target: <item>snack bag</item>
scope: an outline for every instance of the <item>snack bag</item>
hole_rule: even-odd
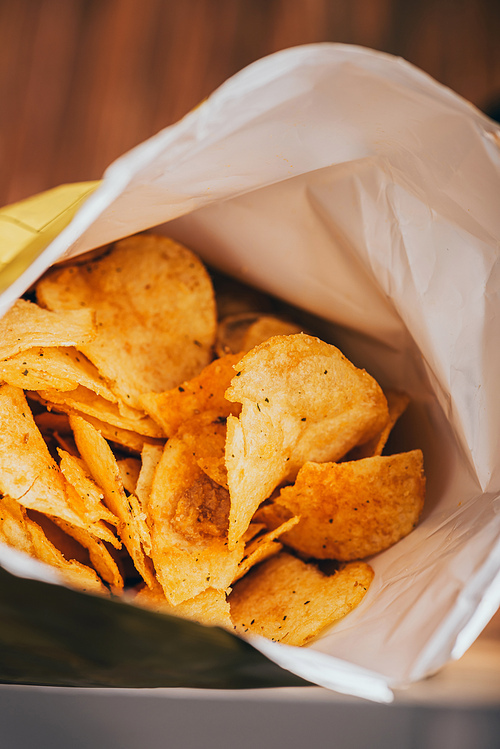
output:
[[[290,673],[323,686],[374,699],[390,700],[391,690],[425,677],[465,651],[497,608],[500,598],[500,523],[497,508],[500,485],[500,400],[496,393],[500,360],[497,343],[500,317],[498,256],[500,167],[499,128],[469,104],[402,60],[355,47],[325,44],[287,50],[260,61],[230,79],[194,112],[117,160],[71,222],[26,268],[20,260],[0,300],[2,313],[52,264],[151,227],[195,250],[210,265],[306,311],[356,366],[366,368],[385,389],[407,393],[411,401],[400,436],[401,450],[423,449],[427,480],[427,499],[420,524],[409,536],[369,560],[375,577],[361,605],[303,650],[248,635],[251,646]],[[0,547],[0,562],[12,572],[37,577],[45,573],[30,568],[6,547]]]

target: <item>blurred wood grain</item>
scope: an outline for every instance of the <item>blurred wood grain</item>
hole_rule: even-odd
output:
[[[225,0],[0,0],[0,206],[64,182],[98,178],[113,159],[154,133],[179,119],[227,78],[260,57],[294,45],[326,41],[360,44],[404,57],[482,108],[500,94],[500,2],[494,0]]]

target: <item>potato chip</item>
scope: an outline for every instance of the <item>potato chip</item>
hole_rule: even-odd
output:
[[[203,411],[209,411],[213,414],[213,418],[225,418],[230,414],[239,414],[240,406],[229,402],[225,397],[225,392],[229,386],[234,375],[234,365],[242,358],[238,355],[228,355],[212,362],[200,372],[198,376],[169,391],[160,394],[150,393],[144,395],[139,399],[142,406],[161,427],[167,437],[173,437],[184,422]]]
[[[137,481],[135,493],[143,509],[147,508],[154,478],[155,473],[163,452],[163,446],[145,444],[141,454],[141,465],[139,475]]]
[[[55,312],[44,309],[28,301],[20,299],[13,306],[0,320],[0,360],[6,359],[15,355],[22,351],[39,346],[78,346],[87,344],[95,338],[96,332],[95,317],[92,309],[77,309]]]
[[[63,519],[82,528],[86,524],[72,506],[65,479],[51,455],[34,420],[22,390],[9,385],[2,385],[0,389],[0,493],[16,499],[26,507]]]
[[[216,309],[211,281],[203,265],[193,253],[174,241],[161,236],[137,235],[118,242],[104,255],[87,263],[53,270],[38,282],[36,292],[39,303],[52,310],[65,310],[87,307],[95,310],[98,333],[94,340],[78,347],[95,365],[125,402],[135,405],[140,393],[165,391],[194,376],[211,360],[216,328]]]
[[[77,508],[78,514],[84,519],[87,529],[96,537],[111,544],[117,549],[121,549],[121,543],[106,523],[116,527],[118,519],[103,503],[104,496],[102,492],[92,479],[85,463],[82,459],[69,453],[62,449],[58,449],[60,460],[59,468],[67,481],[74,489],[78,498],[72,502],[72,506]]]
[[[84,387],[79,385],[75,390],[63,393],[50,389],[37,391],[38,396],[47,407],[56,409],[68,414],[76,412],[90,416],[119,429],[135,432],[141,435],[156,438],[164,437],[160,427],[149,417],[139,410],[127,408],[128,414],[124,416],[118,404],[112,403]],[[35,394],[30,393],[30,398]]]
[[[37,559],[57,568],[62,577],[68,585],[87,592],[98,593],[107,593],[106,589],[94,570],[74,559],[66,559],[61,551],[49,540],[40,526],[28,516],[27,511],[13,499],[9,497],[2,497],[0,501],[0,540],[12,547],[22,551]]]
[[[113,593],[120,594],[123,589],[124,583],[122,572],[120,570],[116,559],[103,542],[85,528],[78,528],[58,519],[54,519],[54,523],[60,530],[62,536],[73,539],[82,547],[87,550],[89,558],[89,562],[101,578],[110,585]],[[60,535],[56,541],[48,532],[46,523],[39,523],[47,536],[56,547],[60,549],[66,558],[65,549]]]
[[[231,500],[229,543],[230,549],[241,536],[258,506],[282,481],[292,479],[307,460],[320,462],[338,460],[356,444],[367,441],[384,427],[388,419],[387,403],[382,391],[374,379],[363,370],[357,369],[333,346],[305,334],[271,338],[244,356],[237,366],[236,376],[226,394],[226,399],[243,404],[239,419],[230,415],[227,420],[226,462]]]
[[[258,536],[252,539],[245,547],[245,554],[239,565],[237,574],[233,582],[233,584],[247,573],[252,567],[278,553],[282,550],[283,546],[278,540],[280,536],[288,531],[296,525],[299,521],[300,517],[292,517],[281,524],[269,532]]]
[[[53,389],[59,391],[65,391],[74,390],[79,384],[110,401],[116,402],[117,398],[107,386],[95,367],[79,352],[73,347],[68,346],[64,348],[49,347],[29,349],[9,359],[0,362],[0,379],[8,383],[27,390],[34,390]]]
[[[423,507],[425,491],[425,480],[423,472],[423,457],[420,449],[411,452],[389,456],[377,456],[350,462],[317,464],[307,462],[299,472],[295,484],[282,489],[275,503],[259,510],[258,517],[275,525],[283,522],[287,513],[301,516],[300,522],[282,537],[285,543],[302,554],[320,559],[332,559],[347,561],[363,558],[385,550],[405,536],[415,527]]]
[[[387,401],[389,414],[389,421],[381,432],[369,441],[352,449],[347,457],[347,460],[357,460],[363,458],[377,456],[381,455],[390,433],[396,422],[405,411],[409,403],[409,397],[407,394],[395,391],[389,391],[385,393]]]
[[[229,496],[226,490],[214,482],[200,469],[186,444],[181,440],[174,437],[167,442],[161,459],[156,471],[147,510],[152,540],[152,555],[158,578],[170,604],[177,605],[196,596],[209,587],[226,590],[235,576],[238,564],[243,554],[242,545],[229,553],[227,543],[227,531],[229,507]]]
[[[258,634],[273,640],[291,645],[304,645],[320,634],[324,629],[345,616],[361,602],[373,578],[373,570],[364,562],[353,562],[331,576],[324,575],[313,565],[307,564],[285,552],[281,552],[254,569],[236,584],[229,598],[232,619],[236,631],[241,634]]]
[[[276,335],[288,335],[302,332],[302,327],[288,320],[271,315],[264,315],[254,312],[248,312],[229,316],[221,320],[217,328],[216,351],[220,357],[228,354],[246,353],[257,345]]]
[[[229,628],[231,627],[230,611],[225,592],[211,588],[205,590],[192,599],[183,602],[175,606],[171,606],[161,591],[153,591],[144,587],[133,599],[134,603],[145,607],[157,612],[173,615],[192,620],[207,626],[219,626]]]
[[[213,411],[206,411],[184,423],[177,432],[177,436],[182,439],[189,448],[199,467],[214,481],[227,490],[227,471],[225,463],[226,421],[225,417],[215,416]]]
[[[123,485],[128,494],[135,494],[137,483],[141,468],[141,462],[135,458],[125,458],[117,461]]]
[[[118,534],[127,549],[138,572],[149,587],[155,588],[157,584],[155,579],[153,565],[144,548],[150,548],[151,543],[148,531],[142,518],[137,516],[138,503],[134,503],[131,497],[127,497],[124,490],[116,460],[106,441],[101,435],[91,424],[81,417],[77,416],[70,416],[70,424],[73,430],[76,443],[80,453],[97,485],[102,489],[107,507],[118,519]]]
[[[272,315],[263,315],[253,312],[226,317],[219,323],[216,342],[216,352],[220,357],[232,353],[246,353],[259,344],[277,335],[289,335],[303,332],[303,328],[292,321]]]

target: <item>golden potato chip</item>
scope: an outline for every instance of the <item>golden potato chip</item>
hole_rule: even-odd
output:
[[[79,384],[110,401],[116,402],[117,398],[107,386],[95,367],[79,352],[73,347],[68,346],[64,348],[45,347],[29,349],[6,360],[0,362],[0,379],[8,383],[27,390],[34,390],[53,389],[57,391],[65,391],[74,390]]]
[[[259,344],[274,336],[295,334],[303,332],[303,328],[291,321],[272,315],[265,315],[252,312],[226,317],[219,323],[216,342],[216,352],[220,357],[232,353],[246,353]]]
[[[282,537],[284,542],[302,554],[320,559],[332,559],[347,561],[363,558],[383,551],[404,537],[415,527],[423,507],[425,491],[425,480],[423,472],[423,457],[420,449],[411,452],[389,456],[376,456],[351,462],[318,464],[306,463],[300,471],[294,485],[283,488],[275,504],[260,508],[258,515],[273,525],[283,522],[285,512],[302,515],[300,522]]]
[[[137,604],[161,613],[173,615],[192,620],[207,626],[218,626],[230,628],[231,624],[229,605],[225,592],[211,588],[203,591],[195,597],[181,603],[176,606],[169,604],[162,591],[152,591],[147,588],[142,588],[133,600]]]
[[[236,584],[229,598],[232,620],[237,632],[241,634],[259,634],[272,640],[292,645],[303,645],[319,635],[321,631],[346,615],[361,602],[373,578],[373,570],[364,562],[353,562],[331,576],[324,575],[313,565],[307,564],[285,552],[281,552],[252,570]]]
[[[137,481],[135,493],[144,511],[148,504],[155,473],[163,452],[163,446],[145,444],[141,453],[141,465],[139,475]]]
[[[123,485],[128,494],[135,494],[137,483],[141,468],[141,462],[135,458],[125,458],[117,461]]]
[[[160,394],[148,393],[139,398],[141,405],[162,428],[167,437],[173,437],[184,422],[203,411],[211,411],[214,419],[218,417],[224,418],[231,414],[238,414],[241,406],[228,402],[225,397],[225,391],[229,386],[234,375],[233,365],[239,361],[240,355],[228,355],[212,362],[202,370],[198,376],[169,391]]]
[[[82,528],[86,524],[72,505],[65,479],[51,455],[34,421],[22,389],[3,384],[0,388],[0,493],[18,500],[22,505],[65,520]]]
[[[87,415],[106,423],[121,430],[131,431],[141,435],[156,438],[164,437],[160,427],[149,417],[139,410],[129,408],[126,416],[122,413],[119,404],[112,403],[84,387],[79,385],[76,389],[63,393],[50,389],[37,391],[38,396],[47,408],[61,411],[70,415],[75,412]],[[30,393],[30,398],[37,394]]]
[[[77,309],[55,312],[44,309],[28,301],[20,299],[11,308],[0,320],[0,360],[6,359],[15,355],[24,350],[39,346],[78,346],[87,344],[95,337],[97,328],[95,324],[93,311],[89,309]]]
[[[177,436],[186,443],[198,465],[212,480],[227,490],[227,472],[225,462],[226,422],[225,417],[215,416],[213,411],[206,411],[187,421],[178,429]]]
[[[232,584],[245,575],[252,567],[278,553],[282,550],[283,546],[277,539],[296,525],[299,521],[300,517],[292,517],[281,524],[269,532],[258,536],[250,541],[245,547],[245,554],[239,565],[237,574]],[[258,526],[261,524],[254,524]]]
[[[186,444],[177,438],[172,438],[167,442],[155,475],[147,509],[152,541],[152,556],[159,581],[170,604],[177,605],[196,596],[204,590],[211,587],[221,590],[226,590],[235,576],[238,564],[243,554],[242,544],[229,553],[227,543],[227,531],[229,507],[229,496],[226,490],[214,482],[200,469]]]
[[[91,424],[81,417],[72,415],[70,419],[70,424],[73,430],[76,443],[80,453],[88,468],[93,479],[102,490],[107,507],[118,519],[118,534],[127,549],[138,572],[149,587],[156,587],[156,581],[152,562],[144,548],[150,548],[151,542],[144,520],[138,514],[138,503],[133,501],[133,495],[127,498],[121,479],[119,469],[114,456],[106,441],[102,436]]]
[[[104,255],[87,263],[53,270],[38,282],[36,290],[38,302],[51,310],[65,310],[87,307],[95,310],[98,333],[94,340],[78,347],[95,365],[125,402],[135,405],[140,393],[165,391],[194,376],[210,361],[216,328],[216,309],[211,281],[203,265],[193,253],[174,241],[161,236],[137,235],[118,242]]]
[[[37,559],[57,568],[62,577],[68,585],[91,593],[106,593],[106,589],[94,570],[74,559],[66,559],[61,551],[48,539],[40,525],[31,519],[24,508],[17,502],[9,497],[2,497],[0,501],[0,540],[12,547],[22,551]]]
[[[231,549],[247,527],[256,509],[282,481],[292,479],[304,463],[310,460],[320,462],[338,460],[355,445],[370,439],[382,429],[388,420],[387,403],[382,391],[374,379],[363,370],[357,369],[333,346],[305,334],[275,337],[251,350],[238,364],[236,374],[226,394],[226,399],[243,404],[239,419],[230,415],[227,420],[226,462],[231,500],[229,543]]]
[[[85,463],[82,459],[69,453],[62,449],[58,449],[60,460],[59,468],[67,481],[75,491],[77,498],[72,500],[72,505],[77,511],[80,517],[84,519],[86,528],[93,536],[109,543],[117,549],[121,549],[121,543],[106,523],[116,527],[118,519],[103,503],[104,496],[102,492],[92,479]]]
[[[387,401],[389,414],[389,421],[380,433],[366,443],[357,446],[351,450],[347,457],[347,460],[354,460],[381,455],[390,433],[396,422],[406,409],[410,400],[407,394],[395,391],[388,391],[385,393]]]
[[[86,529],[74,526],[54,517],[53,525],[57,526],[60,532],[59,536],[54,537],[54,533],[49,531],[40,513],[36,513],[38,522],[51,542],[62,552],[65,557],[69,558],[66,552],[67,545],[64,541],[63,537],[74,539],[82,547],[88,551],[89,562],[101,578],[110,585],[115,594],[119,594],[123,590],[124,580],[116,559],[103,542]]]

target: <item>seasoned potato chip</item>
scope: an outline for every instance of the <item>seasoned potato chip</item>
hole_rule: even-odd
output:
[[[37,559],[57,568],[65,582],[69,585],[87,592],[100,593],[106,593],[106,589],[94,570],[74,559],[66,559],[62,552],[48,539],[40,525],[31,519],[24,508],[10,497],[2,497],[0,501],[0,540],[12,547],[22,551]]]
[[[58,519],[53,520],[65,534],[78,542],[81,546],[87,550],[89,556],[89,560],[95,570],[104,581],[108,583],[115,594],[120,594],[123,589],[124,584],[123,575],[118,566],[117,559],[108,549],[102,540],[98,539],[86,529],[78,528]],[[62,548],[56,543],[54,544],[59,548]],[[44,531],[47,532],[44,526]]]
[[[84,387],[79,385],[76,389],[65,393],[60,393],[55,390],[43,390],[37,391],[39,397],[48,408],[54,408],[70,415],[76,412],[87,415],[106,423],[121,430],[133,431],[141,435],[156,438],[161,438],[163,433],[160,427],[150,418],[138,410],[127,408],[127,413],[123,414],[118,404],[112,403]],[[30,393],[30,398],[35,394]]]
[[[324,575],[314,565],[308,564],[282,551],[254,569],[236,584],[229,598],[232,618],[236,631],[242,634],[249,633],[262,635],[270,639],[292,645],[303,645],[319,635],[322,630],[343,617],[360,603],[373,578],[373,570],[364,562],[353,562],[331,576]]]
[[[226,590],[234,578],[240,560],[243,554],[242,546],[229,553],[227,543],[227,531],[229,507],[229,496],[226,490],[214,482],[200,469],[186,444],[175,437],[167,442],[161,459],[156,471],[147,510],[152,540],[152,555],[157,575],[169,603],[176,605],[195,596],[210,587]]]
[[[299,521],[300,517],[293,517],[274,528],[276,529],[252,539],[245,547],[245,554],[239,565],[237,575],[233,583],[245,575],[252,567],[278,553],[282,550],[283,546],[277,539],[296,525]]]
[[[85,522],[72,505],[66,481],[51,455],[34,421],[23,391],[10,385],[2,385],[0,389],[0,493],[18,500],[24,506],[65,520],[77,526],[84,527]]]
[[[143,509],[147,507],[149,500],[155,473],[163,452],[163,446],[145,444],[141,453],[141,467],[137,481],[135,493]]]
[[[232,353],[247,352],[259,344],[276,335],[287,335],[299,333],[303,331],[302,327],[290,321],[271,315],[263,315],[253,312],[227,316],[219,323],[216,344],[216,352],[220,357]]]
[[[135,405],[140,393],[165,391],[194,376],[210,361],[216,328],[216,311],[211,281],[203,265],[193,253],[174,241],[161,236],[137,235],[118,242],[108,253],[88,263],[55,269],[38,282],[36,290],[39,303],[52,310],[65,310],[87,307],[95,310],[98,333],[93,342],[77,346],[95,365],[125,402]]]
[[[153,591],[144,587],[133,600],[137,604],[158,612],[177,616],[195,621],[208,626],[219,626],[229,628],[231,627],[230,611],[225,592],[210,587],[193,598],[174,606],[169,604],[162,591]]]
[[[226,399],[243,404],[239,419],[230,415],[227,420],[226,462],[231,503],[229,537],[230,549],[241,536],[258,506],[282,481],[292,479],[304,463],[310,460],[320,462],[338,460],[355,445],[370,439],[386,425],[388,418],[387,403],[382,391],[374,379],[363,370],[357,369],[333,346],[305,334],[273,337],[246,354],[237,366],[236,376],[226,394]]]
[[[77,309],[54,312],[42,308],[28,301],[20,299],[13,306],[0,320],[0,360],[6,359],[28,349],[39,346],[78,346],[87,344],[95,338],[97,328],[95,324],[93,311],[89,309]]]
[[[47,347],[30,349],[9,359],[0,362],[0,379],[8,383],[27,390],[36,390],[53,389],[59,391],[67,391],[76,389],[79,384],[110,401],[116,402],[117,398],[107,386],[95,367],[79,352],[73,347],[68,347],[62,348]]]
[[[84,519],[86,528],[93,536],[109,543],[117,549],[121,549],[121,543],[106,523],[116,527],[118,519],[103,503],[103,493],[93,481],[83,460],[69,453],[62,449],[58,449],[60,460],[60,470],[69,484],[74,490],[75,494],[70,496],[72,500],[72,506],[76,508],[80,517]]]
[[[141,468],[141,462],[135,458],[125,458],[117,461],[123,485],[126,491],[130,494],[135,494],[138,479]]]
[[[215,416],[213,411],[206,411],[184,423],[177,432],[177,436],[183,440],[189,448],[199,467],[214,481],[227,490],[227,472],[225,462],[226,422],[225,417]]]
[[[210,411],[214,418],[225,418],[230,414],[238,414],[241,406],[229,402],[225,397],[225,392],[229,386],[234,375],[234,366],[240,359],[240,355],[228,355],[212,362],[202,370],[198,376],[169,391],[160,394],[150,393],[144,395],[139,399],[141,405],[162,428],[167,437],[173,437],[184,422],[203,411]]]
[[[381,432],[369,441],[354,448],[347,456],[347,460],[354,460],[381,455],[390,433],[396,422],[406,409],[410,400],[407,394],[395,391],[389,391],[385,393],[387,401],[389,414],[389,421]]]
[[[102,490],[107,506],[118,519],[118,533],[123,543],[127,549],[137,570],[148,586],[154,589],[157,584],[152,563],[145,549],[149,548],[151,544],[148,531],[143,520],[140,516],[140,509],[137,502],[133,503],[133,495],[127,498],[124,490],[116,460],[106,441],[101,435],[91,424],[81,417],[77,416],[70,416],[70,422],[78,449],[94,480]]]
[[[420,449],[411,452],[389,456],[377,456],[356,461],[339,463],[306,463],[300,471],[294,485],[283,488],[275,504],[262,507],[257,516],[273,525],[282,523],[288,513],[294,515],[301,514],[301,521],[282,537],[285,543],[305,555],[321,559],[332,559],[347,561],[363,558],[383,551],[404,537],[415,527],[423,507],[425,491],[425,480],[423,472],[423,457]]]

